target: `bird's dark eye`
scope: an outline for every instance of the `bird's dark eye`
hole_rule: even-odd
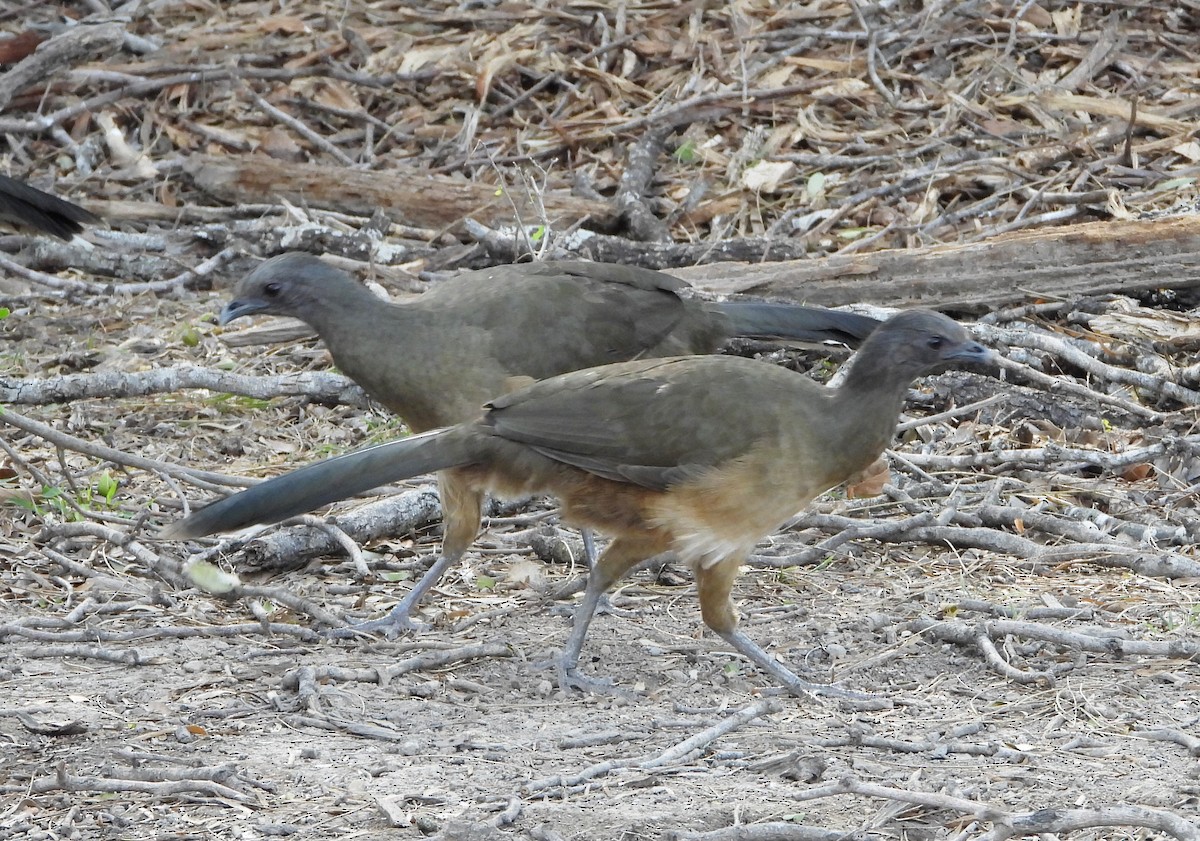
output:
[[[928,344],[929,347],[934,350],[940,350],[946,340],[940,336],[934,336],[929,339]]]
[[[281,283],[272,282],[265,285],[263,289],[264,293],[267,297],[275,297],[279,295],[282,289]]]

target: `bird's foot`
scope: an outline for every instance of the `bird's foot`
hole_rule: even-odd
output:
[[[412,619],[407,605],[402,602],[394,607],[388,614],[377,619],[354,623],[326,632],[327,636],[337,639],[353,638],[360,635],[381,632],[389,639],[393,639],[405,632],[422,632],[430,630],[431,626]]]
[[[637,694],[618,687],[611,678],[591,678],[581,674],[575,665],[568,664],[567,659],[560,655],[548,660],[535,662],[531,665],[536,669],[552,668],[556,671],[557,681],[560,689],[567,694],[577,691],[584,693],[597,694],[620,697],[630,700],[637,698]]]
[[[885,698],[829,684],[817,683],[803,679],[771,657],[741,631],[735,628],[723,632],[718,631],[719,635],[791,693],[803,697],[820,696],[833,698],[860,709],[885,709],[891,706],[891,702]]]
[[[790,693],[801,696],[810,695],[827,697],[846,702],[857,709],[866,710],[888,709],[893,705],[888,699],[880,696],[849,689],[832,684],[825,684],[808,681],[800,678],[789,671],[786,677],[776,674],[777,678]]]
[[[558,664],[558,681],[560,689],[567,694],[574,692],[612,696],[618,697],[628,700],[632,700],[638,697],[634,692],[618,687],[610,678],[591,678],[583,675],[574,667],[566,667],[560,660]]]

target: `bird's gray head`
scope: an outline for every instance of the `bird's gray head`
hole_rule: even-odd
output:
[[[348,275],[310,254],[301,252],[289,252],[264,261],[243,278],[234,289],[233,298],[223,308],[217,319],[221,327],[238,318],[258,313],[266,313],[309,320],[314,307],[322,300],[344,288],[358,286]]]
[[[948,317],[935,312],[923,310],[903,311],[889,320],[869,337],[860,354],[874,356],[877,364],[881,364],[896,374],[909,379],[961,365],[994,363],[994,353],[972,338],[964,327]]]

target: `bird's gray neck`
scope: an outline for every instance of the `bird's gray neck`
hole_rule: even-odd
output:
[[[891,443],[897,422],[914,375],[897,366],[887,347],[865,347],[853,360],[852,367],[843,385],[837,388],[833,401],[836,407],[833,416],[839,419],[839,426],[836,433],[846,445],[847,450],[861,452],[866,464],[871,462]]]
[[[389,302],[362,286],[355,284],[319,301],[318,305],[311,307],[306,319],[320,333],[332,350],[341,341],[349,341],[358,344],[368,337],[376,336],[383,342],[385,336],[397,330],[419,325],[419,319],[411,318],[408,305]]]

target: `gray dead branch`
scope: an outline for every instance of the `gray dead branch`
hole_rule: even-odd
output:
[[[833,784],[812,787],[794,794],[796,801],[807,801],[834,796],[851,795],[888,800],[955,815],[951,820],[958,824],[968,819],[972,822],[964,831],[973,831],[972,836],[991,841],[1053,833],[1067,833],[1089,828],[1126,826],[1145,827],[1184,841],[1194,841],[1200,837],[1200,827],[1171,812],[1132,805],[1120,805],[1078,809],[1050,808],[1027,812],[1016,812],[974,800],[942,793],[916,791],[869,783],[848,776]],[[675,841],[833,841],[832,829],[778,823],[768,823],[755,826],[734,827],[710,832],[674,834]],[[861,832],[848,837],[872,838],[869,833]],[[992,824],[992,829],[980,833],[983,824]]]

